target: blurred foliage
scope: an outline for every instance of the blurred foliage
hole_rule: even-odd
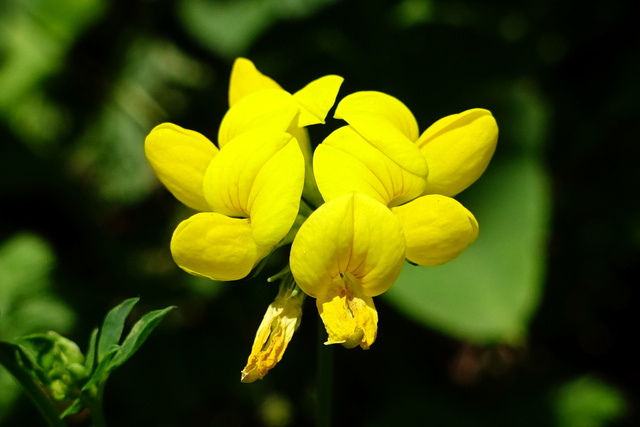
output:
[[[467,204],[481,224],[481,237],[456,260],[437,268],[429,268],[406,265],[400,279],[386,295],[400,309],[417,320],[472,342],[481,343],[507,343],[519,346],[525,339],[528,323],[540,299],[542,274],[544,262],[543,255],[549,207],[549,196],[543,172],[535,161],[528,159],[515,159],[505,164],[493,164]]]
[[[624,398],[619,391],[603,382],[591,377],[585,376],[566,383],[556,392],[555,401],[558,424],[567,427],[591,427],[608,425],[611,420],[615,420],[620,414],[624,413],[626,404]]]
[[[44,240],[33,234],[17,234],[0,244],[0,340],[13,340],[20,336],[50,329],[61,331],[69,331],[75,322],[75,314],[61,299],[52,292],[52,280],[51,275],[55,262],[55,257],[50,247]],[[6,416],[19,392],[17,385],[4,369],[0,369],[0,420]]]
[[[282,363],[259,384],[242,385],[239,375],[263,312],[278,290],[264,281],[286,260],[286,250],[276,254],[263,273],[251,281],[220,284],[188,276],[174,266],[167,247],[173,227],[189,213],[156,183],[141,149],[145,135],[154,125],[167,120],[201,132],[214,140],[227,104],[228,73],[235,55],[249,56],[263,72],[293,91],[317,76],[333,73],[346,77],[341,96],[357,90],[380,90],[398,97],[414,112],[422,129],[440,117],[477,106],[491,109],[501,129],[498,150],[485,176],[458,198],[478,217],[482,234],[476,244],[450,265],[429,269],[407,266],[396,286],[377,303],[381,318],[378,341],[369,352],[336,349],[335,425],[339,425],[540,426],[635,425],[640,371],[628,346],[639,320],[637,311],[640,235],[640,201],[635,195],[640,147],[635,129],[640,51],[630,1],[616,0],[587,7],[578,2],[400,0],[396,1],[278,0],[60,0],[0,1],[0,320],[0,339],[53,329],[72,338],[87,337],[109,307],[132,295],[142,295],[141,312],[157,306],[178,305],[137,356],[112,376],[106,398],[107,420],[113,425],[310,425],[312,418],[317,314],[312,301]],[[0,369],[0,419],[3,425],[38,425],[37,416]],[[310,129],[315,144],[339,124],[331,119],[326,127]]]

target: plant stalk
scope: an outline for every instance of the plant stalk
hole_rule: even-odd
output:
[[[333,346],[327,346],[323,344],[326,333],[322,320],[318,315],[318,334],[317,357],[317,373],[316,386],[317,390],[316,421],[318,427],[330,427],[331,425],[333,386]]]

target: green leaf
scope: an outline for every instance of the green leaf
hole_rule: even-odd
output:
[[[84,409],[85,407],[80,398],[78,398],[73,401],[73,403],[66,408],[65,411],[60,414],[59,419],[63,419],[68,416],[74,415],[78,413]]]
[[[134,306],[139,300],[139,298],[131,298],[124,301],[120,304],[109,311],[105,318],[102,328],[100,331],[97,350],[97,360],[100,365],[106,356],[111,350],[113,346],[119,344],[125,321]]]
[[[601,381],[589,376],[585,376],[571,381],[560,388],[554,398],[557,425],[565,427],[602,427],[610,425],[615,420],[623,415],[626,410],[626,401],[619,390]]]
[[[473,193],[467,194],[464,203],[476,216],[480,225],[480,237],[460,257],[445,265],[436,267],[405,266],[398,281],[385,295],[399,310],[420,323],[465,340],[478,343],[501,342],[516,343],[524,337],[529,320],[539,301],[544,264],[544,250],[549,212],[549,192],[541,165],[532,158],[522,158],[503,164],[492,164],[483,178],[474,185]]]
[[[52,280],[51,275],[52,271],[56,264],[56,258],[49,244],[43,239],[37,235],[29,233],[18,233],[0,243],[0,339],[12,339],[16,337],[48,329],[53,329],[61,331],[69,330],[74,322],[74,313],[56,296],[51,291]]]
[[[94,328],[90,336],[89,342],[85,358],[85,367],[88,372],[92,372],[94,366],[96,362],[96,355],[97,351],[96,346],[99,330],[98,328]]]
[[[202,0],[184,0],[179,3],[178,13],[186,29],[204,46],[223,57],[232,58],[243,54],[262,33],[282,19],[291,19],[309,15],[335,0],[277,1],[249,0],[238,0],[225,2]]]
[[[110,371],[121,365],[133,355],[142,345],[153,330],[165,316],[175,308],[175,306],[171,306],[164,309],[152,311],[146,314],[134,325],[121,346],[121,350],[114,358],[109,368]]]
[[[113,358],[120,350],[120,346],[115,344],[109,349],[109,350],[105,352],[97,367],[86,384],[82,387],[82,393],[88,390],[95,385],[104,380],[109,373],[109,367]]]

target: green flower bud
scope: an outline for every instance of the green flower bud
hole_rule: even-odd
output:
[[[35,373],[44,386],[49,389],[53,398],[60,401],[75,398],[89,374],[84,366],[84,356],[77,345],[72,341],[55,332],[51,331],[45,334],[36,334],[21,338],[21,344],[30,350],[37,365],[38,372]]]

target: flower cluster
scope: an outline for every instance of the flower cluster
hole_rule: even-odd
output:
[[[378,315],[372,298],[388,290],[397,279],[405,260],[428,267],[449,262],[478,237],[478,221],[453,197],[470,185],[485,171],[495,149],[498,133],[496,122],[488,110],[474,109],[442,118],[420,134],[413,113],[398,99],[380,92],[357,92],[343,98],[336,107],[335,117],[347,123],[333,132],[312,152],[305,126],[322,123],[335,101],[343,79],[335,74],[319,78],[292,95],[258,71],[248,59],[238,58],[232,70],[229,92],[229,108],[220,125],[217,146],[199,133],[166,123],[154,128],[145,141],[146,156],[159,179],[179,201],[199,212],[177,226],[170,245],[174,261],[188,273],[223,281],[243,279],[277,246],[292,243],[289,267],[282,276],[281,288],[260,326],[249,360],[241,376],[246,383],[263,377],[280,359],[300,321],[305,294],[314,298],[329,337],[326,343],[368,349],[376,339]]]

